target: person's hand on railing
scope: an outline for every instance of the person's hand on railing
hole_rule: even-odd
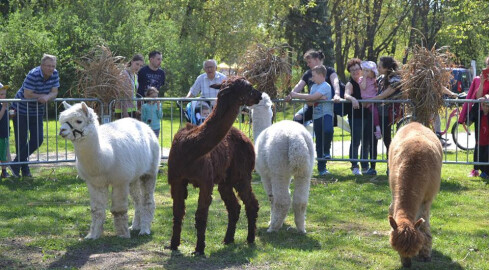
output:
[[[343,99],[339,96],[341,95],[335,94],[332,99],[334,103],[340,103],[340,101],[345,100]]]
[[[357,99],[353,98],[352,97],[351,104],[352,102],[352,107],[355,109],[359,109],[360,107],[360,105]],[[363,107],[363,104],[362,105]]]

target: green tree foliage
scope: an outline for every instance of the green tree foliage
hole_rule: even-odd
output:
[[[309,49],[322,50],[325,55],[324,64],[328,66],[333,66],[334,60],[333,42],[331,38],[331,30],[328,6],[328,1],[301,0],[299,7],[291,8],[285,20],[285,37],[289,44],[297,53],[297,60],[301,62],[303,54]],[[304,62],[303,69],[307,68],[306,67]]]
[[[447,1],[447,10],[444,25],[441,29],[437,38],[437,44],[442,45],[449,45],[451,50],[458,58],[458,63],[468,66],[473,58],[477,61],[479,68],[483,66],[484,59],[489,53],[489,6],[486,0],[454,0],[452,1]]]
[[[0,78],[3,83],[7,83],[15,87],[20,87],[24,79],[27,72],[34,67],[39,65],[43,53],[49,53],[54,55],[58,55],[55,38],[52,32],[46,30],[44,22],[45,16],[33,17],[33,9],[24,9],[16,12],[9,15],[9,19],[0,29],[0,69],[1,71]],[[11,97],[14,91],[9,91],[8,97]]]
[[[152,49],[163,52],[162,66],[167,73],[166,96],[184,96],[197,76],[202,72],[202,62],[209,57],[232,64],[237,63],[248,47],[256,43],[269,44],[289,43],[295,52],[295,60],[305,68],[301,55],[310,48],[322,49],[326,54],[325,65],[333,65],[336,61],[336,68],[340,78],[345,79],[344,65],[350,57],[375,60],[382,55],[393,55],[400,60],[407,49],[420,42],[419,36],[413,35],[411,30],[414,26],[433,44],[440,46],[448,45],[462,63],[467,65],[471,59],[477,59],[478,63],[488,54],[489,24],[489,6],[482,0],[316,0],[112,0],[9,0],[0,2],[0,81],[11,85],[14,90],[20,87],[28,71],[39,64],[43,52],[58,56],[58,67],[61,77],[60,97],[76,84],[77,61],[93,47],[99,45],[107,45],[115,54],[130,58],[138,52],[146,56]],[[293,74],[301,74],[297,67]],[[10,90],[9,97],[15,92]]]

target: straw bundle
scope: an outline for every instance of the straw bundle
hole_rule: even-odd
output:
[[[247,78],[250,82],[256,86],[259,91],[266,92],[272,100],[277,97],[277,83],[280,78],[281,85],[284,90],[289,87],[291,74],[291,65],[289,62],[290,47],[286,45],[277,46],[269,48],[262,44],[257,44],[250,47],[246,52],[240,61],[240,65],[242,68],[242,75]]]
[[[78,63],[81,68],[77,70],[78,80],[77,91],[87,98],[98,98],[104,103],[105,113],[107,115],[109,102],[114,99],[128,99],[132,98],[132,87],[128,87],[128,83],[126,77],[122,72],[124,68],[124,57],[120,56],[114,56],[108,47],[102,46],[97,46],[85,56],[84,55]]]
[[[426,126],[430,126],[431,121],[434,115],[441,109],[444,104],[443,97],[444,88],[450,85],[451,73],[447,68],[451,65],[452,54],[445,50],[445,46],[439,49],[430,49],[416,45],[412,51],[412,58],[403,67],[401,72],[402,80],[402,88],[403,98],[411,100],[412,110],[415,114],[415,120]]]

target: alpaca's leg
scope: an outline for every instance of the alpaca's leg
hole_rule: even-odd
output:
[[[88,234],[84,239],[96,239],[100,237],[103,232],[103,226],[105,219],[105,215],[106,217],[105,211],[107,206],[107,202],[108,188],[106,187],[101,188],[93,186],[88,181],[87,184],[90,196],[91,216],[92,221],[90,226],[90,230]]]
[[[271,209],[273,208],[273,188],[271,184],[271,177],[267,174],[265,175],[261,175],[261,180],[263,184],[264,188],[269,200]],[[270,220],[268,224],[269,226],[270,224],[272,219],[272,215],[273,211],[270,211]]]
[[[154,216],[155,209],[154,194],[156,178],[156,175],[146,175],[141,178],[142,197],[141,220],[141,229],[139,235],[150,234],[151,224],[153,220]]]
[[[267,174],[263,174],[265,175],[261,175],[261,180],[263,184],[263,186],[270,202],[274,201],[273,200],[273,189],[271,182],[271,177]]]
[[[291,201],[289,187],[290,181],[289,179],[286,183],[280,181],[284,179],[279,179],[279,177],[275,177],[272,179],[273,191],[273,201],[270,226],[266,232],[271,232],[278,231],[282,226],[287,215],[288,211],[290,207]]]
[[[126,238],[130,238],[130,233],[128,227],[128,217],[127,213],[128,209],[128,203],[129,185],[121,185],[117,186],[112,186],[112,203],[111,212],[114,218],[114,225],[116,232],[116,234],[120,237]]]
[[[296,176],[294,180],[295,188],[294,187],[293,204],[294,214],[296,227],[299,232],[304,233],[306,232],[305,227],[306,210],[308,201],[310,186],[310,179],[308,176],[304,177],[300,176]]]
[[[200,186],[200,189],[198,202],[198,206],[197,210],[195,214],[195,227],[197,231],[197,243],[194,254],[197,255],[203,255],[205,247],[205,234],[207,225],[208,213],[209,207],[212,201],[212,186]]]
[[[130,184],[130,194],[133,200],[135,208],[135,211],[132,223],[132,225],[129,230],[140,230],[141,228],[141,221],[142,201],[142,196],[141,192],[140,181],[134,181],[134,182]]]
[[[429,203],[425,203],[421,206],[420,213],[420,217],[424,219],[425,221],[419,228],[421,232],[425,235],[425,241],[419,253],[418,257],[420,261],[422,261],[426,262],[431,261],[432,241],[432,237],[430,229],[430,214],[431,202],[427,202]]]
[[[225,244],[233,243],[235,234],[236,226],[240,213],[240,209],[241,207],[234,193],[232,186],[226,185],[227,184],[222,184],[218,186],[221,197],[225,204],[228,214],[228,225],[226,233],[224,239]]]
[[[258,201],[255,196],[252,190],[251,183],[251,172],[246,179],[240,179],[235,187],[237,191],[239,196],[244,203],[248,222],[248,228],[247,243],[254,243],[256,230],[256,223],[258,215],[259,205]]]
[[[185,200],[188,194],[187,191],[187,184],[183,183],[183,178],[178,180],[173,180],[169,183],[175,183],[170,186],[171,191],[171,195],[173,200],[173,228],[171,241],[170,248],[172,250],[178,250],[178,246],[180,245],[181,234],[182,224],[183,218],[185,214]]]

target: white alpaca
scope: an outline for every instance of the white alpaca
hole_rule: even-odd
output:
[[[126,238],[130,237],[128,225],[128,194],[130,193],[134,201],[135,209],[131,230],[140,230],[139,235],[150,234],[151,223],[154,216],[155,205],[153,196],[160,159],[160,149],[157,138],[149,126],[134,119],[126,118],[100,126],[95,112],[83,102],[72,106],[64,102],[66,110],[60,114],[59,121],[61,125],[59,134],[64,138],[71,140],[74,145],[76,157],[76,165],[79,176],[86,181],[90,195],[91,214],[92,220],[89,232],[85,239],[96,239],[101,236],[106,215],[105,211],[107,206],[108,186],[112,185],[112,200],[111,211],[114,217],[114,225],[118,236]]]
[[[299,232],[305,233],[305,221],[306,209],[309,195],[310,183],[314,162],[314,147],[313,140],[310,134],[303,125],[292,121],[286,120],[271,124],[273,114],[271,108],[272,102],[267,94],[263,92],[262,99],[259,104],[252,106],[252,117],[255,146],[256,159],[255,168],[260,175],[265,189],[271,203],[271,218],[267,232],[277,231],[281,228],[289,210],[291,202],[289,187],[293,176],[295,185],[293,197],[293,207],[296,227]]]

